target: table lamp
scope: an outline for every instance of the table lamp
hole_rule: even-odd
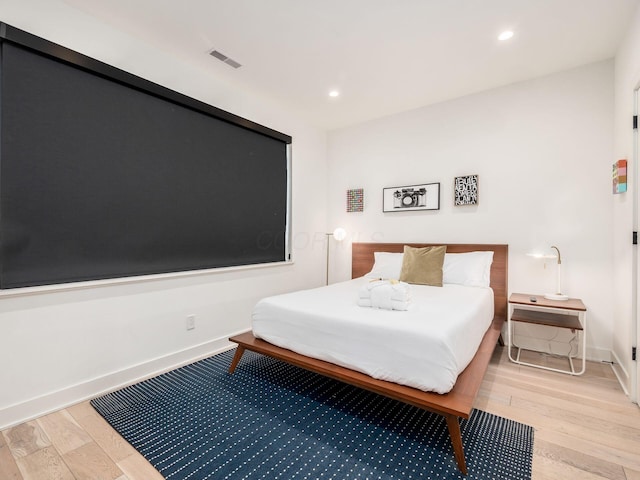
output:
[[[557,255],[549,254],[545,255],[545,254],[530,253],[526,254],[535,258],[550,259],[557,259],[557,284],[556,293],[545,293],[544,298],[551,300],[564,301],[568,300],[569,296],[563,293],[561,289],[561,271],[562,265],[561,256],[559,248],[555,246],[551,246],[551,248],[556,250]]]

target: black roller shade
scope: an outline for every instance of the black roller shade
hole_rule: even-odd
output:
[[[0,289],[284,261],[286,257],[288,165],[287,150],[291,138],[232,115],[57,46],[65,55],[54,56],[5,39],[1,45],[0,96]]]

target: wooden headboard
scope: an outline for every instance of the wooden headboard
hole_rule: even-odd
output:
[[[490,285],[494,292],[494,308],[495,316],[506,319],[507,311],[508,269],[508,245],[496,244],[447,244],[447,253],[461,253],[473,251],[493,251],[494,254],[490,277]],[[352,278],[360,277],[372,270],[374,262],[374,252],[383,252],[402,253],[405,245],[413,247],[421,247],[442,245],[444,244],[402,243],[352,243]]]

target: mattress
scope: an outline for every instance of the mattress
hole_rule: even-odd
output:
[[[493,289],[486,287],[473,287],[446,284],[442,287],[411,285],[411,304],[408,311],[390,311],[357,306],[359,288],[370,280],[363,277],[324,287],[294,292],[265,298],[258,302],[253,311],[252,319],[254,336],[309,357],[323,360],[367,374],[371,377],[438,393],[446,393],[452,389],[458,376],[473,358],[494,316]]]

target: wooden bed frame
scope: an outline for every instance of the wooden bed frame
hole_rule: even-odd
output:
[[[445,394],[428,392],[386,381],[375,379],[365,374],[327,362],[308,357],[255,338],[251,331],[229,338],[231,342],[237,343],[238,347],[229,369],[233,373],[245,350],[257,352],[364,389],[416,406],[443,416],[446,421],[455,457],[460,471],[466,475],[467,471],[459,422],[460,418],[469,418],[477,394],[501,331],[507,312],[508,254],[508,245],[468,244],[451,244],[447,246],[447,253],[460,253],[472,251],[494,251],[493,263],[491,269],[491,286],[494,291],[494,319],[484,336],[479,348],[471,362],[459,376],[452,390]],[[374,251],[392,252],[402,252],[404,245],[419,247],[443,244],[389,243],[352,243],[352,278],[357,278],[371,271],[374,261]]]

